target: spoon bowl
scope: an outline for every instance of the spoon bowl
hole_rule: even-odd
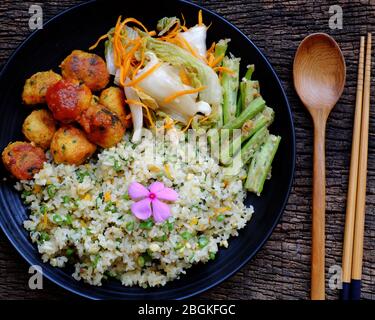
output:
[[[340,97],[343,91],[345,83],[346,68],[344,59],[341,51],[338,45],[334,39],[328,35],[323,33],[318,33],[307,36],[301,43],[298,48],[295,58],[293,72],[295,88],[305,106],[309,109],[326,109],[331,110]]]
[[[339,46],[333,38],[323,33],[317,33],[309,36],[304,39],[298,47],[294,61],[293,72],[295,89],[303,103],[310,113],[314,124],[314,150],[313,183],[312,224],[312,247],[311,270],[311,298],[314,300],[325,300],[325,294],[325,188],[326,184],[325,177],[325,132],[326,122],[329,114],[340,97],[343,91],[345,85],[346,71],[345,61]]]

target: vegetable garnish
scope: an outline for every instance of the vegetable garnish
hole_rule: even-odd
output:
[[[155,222],[162,222],[166,220],[171,216],[171,212],[169,206],[165,203],[159,200],[161,200],[173,202],[177,200],[178,196],[177,192],[170,188],[164,186],[164,184],[160,182],[154,182],[147,188],[141,184],[137,182],[132,182],[128,189],[128,193],[132,200],[136,201],[131,206],[131,211],[138,219],[142,220],[146,220],[152,216]]]
[[[202,10],[199,10],[198,15],[198,24],[199,26],[203,25],[203,23]]]
[[[132,105],[131,104],[140,106],[146,109],[147,115],[147,119],[149,120],[150,124],[151,127],[155,127],[153,119],[152,121],[151,113],[148,106],[143,103],[140,101],[130,99],[126,99],[125,102],[130,105]]]
[[[189,121],[188,120],[188,124],[182,129],[182,132],[186,132],[190,126],[192,122],[194,119],[194,117],[191,117]]]
[[[154,65],[146,71],[143,73],[138,77],[125,85],[126,86],[130,87],[134,86],[140,82],[147,77],[158,68],[160,67],[162,63],[160,62]]]
[[[187,94],[191,94],[199,92],[205,89],[206,87],[204,86],[203,86],[196,88],[192,89],[182,90],[175,93],[165,98],[164,97],[164,102],[167,103],[168,103],[174,100],[179,97]]]
[[[223,72],[227,73],[231,75],[235,75],[236,73],[236,72],[226,67],[220,66],[222,67],[214,67],[213,69],[218,72],[222,73]]]
[[[96,43],[90,47],[89,46],[89,50],[92,50],[96,48],[100,42],[101,41],[107,38],[108,38],[108,34],[104,34],[106,35],[101,35],[103,36],[99,37]]]

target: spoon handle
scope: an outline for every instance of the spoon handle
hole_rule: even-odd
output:
[[[325,300],[325,201],[326,203],[325,197],[326,193],[325,188],[326,184],[325,175],[325,130],[327,115],[325,115],[324,111],[321,110],[315,114],[314,121],[314,150],[313,185],[312,227],[312,252],[311,265],[312,269],[311,274],[311,300]]]

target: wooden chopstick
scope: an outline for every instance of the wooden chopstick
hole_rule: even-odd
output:
[[[343,284],[341,294],[341,298],[347,301],[350,297],[350,288],[352,264],[353,242],[354,235],[355,215],[357,192],[358,166],[359,158],[360,135],[362,111],[363,91],[364,58],[365,46],[365,37],[361,35],[360,42],[360,48],[356,97],[354,124],[352,142],[351,157],[348,188],[345,225],[343,250],[342,267],[342,278]]]
[[[352,265],[351,298],[355,300],[360,299],[361,279],[362,273],[363,251],[364,230],[365,218],[366,187],[367,175],[368,144],[369,122],[370,91],[371,79],[371,54],[372,38],[371,33],[368,33],[367,40],[365,70],[363,96],[360,143],[357,188],[356,210],[355,215],[354,235]]]

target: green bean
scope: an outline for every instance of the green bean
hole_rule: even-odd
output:
[[[229,39],[223,39],[219,41],[218,42],[215,47],[214,57],[216,58],[223,57],[225,56],[228,46]],[[217,65],[219,66],[222,64],[220,63]]]
[[[262,97],[258,97],[250,103],[249,107],[244,110],[238,117],[227,123],[223,126],[223,129],[237,129],[241,128],[244,123],[249,119],[251,119],[255,116],[265,108],[265,102],[263,98]]]
[[[280,136],[269,135],[267,139],[260,149],[257,151],[251,161],[249,168],[246,182],[245,186],[248,191],[256,193],[258,195],[260,195],[263,189],[264,183],[270,172],[272,163],[275,155],[277,151],[281,138]]]
[[[223,91],[223,121],[224,125],[234,119],[236,115],[237,107],[237,96],[239,84],[239,76],[240,58],[230,58],[226,56],[223,60],[223,67],[227,68],[231,70],[231,72],[225,72],[222,74],[221,83]]]

